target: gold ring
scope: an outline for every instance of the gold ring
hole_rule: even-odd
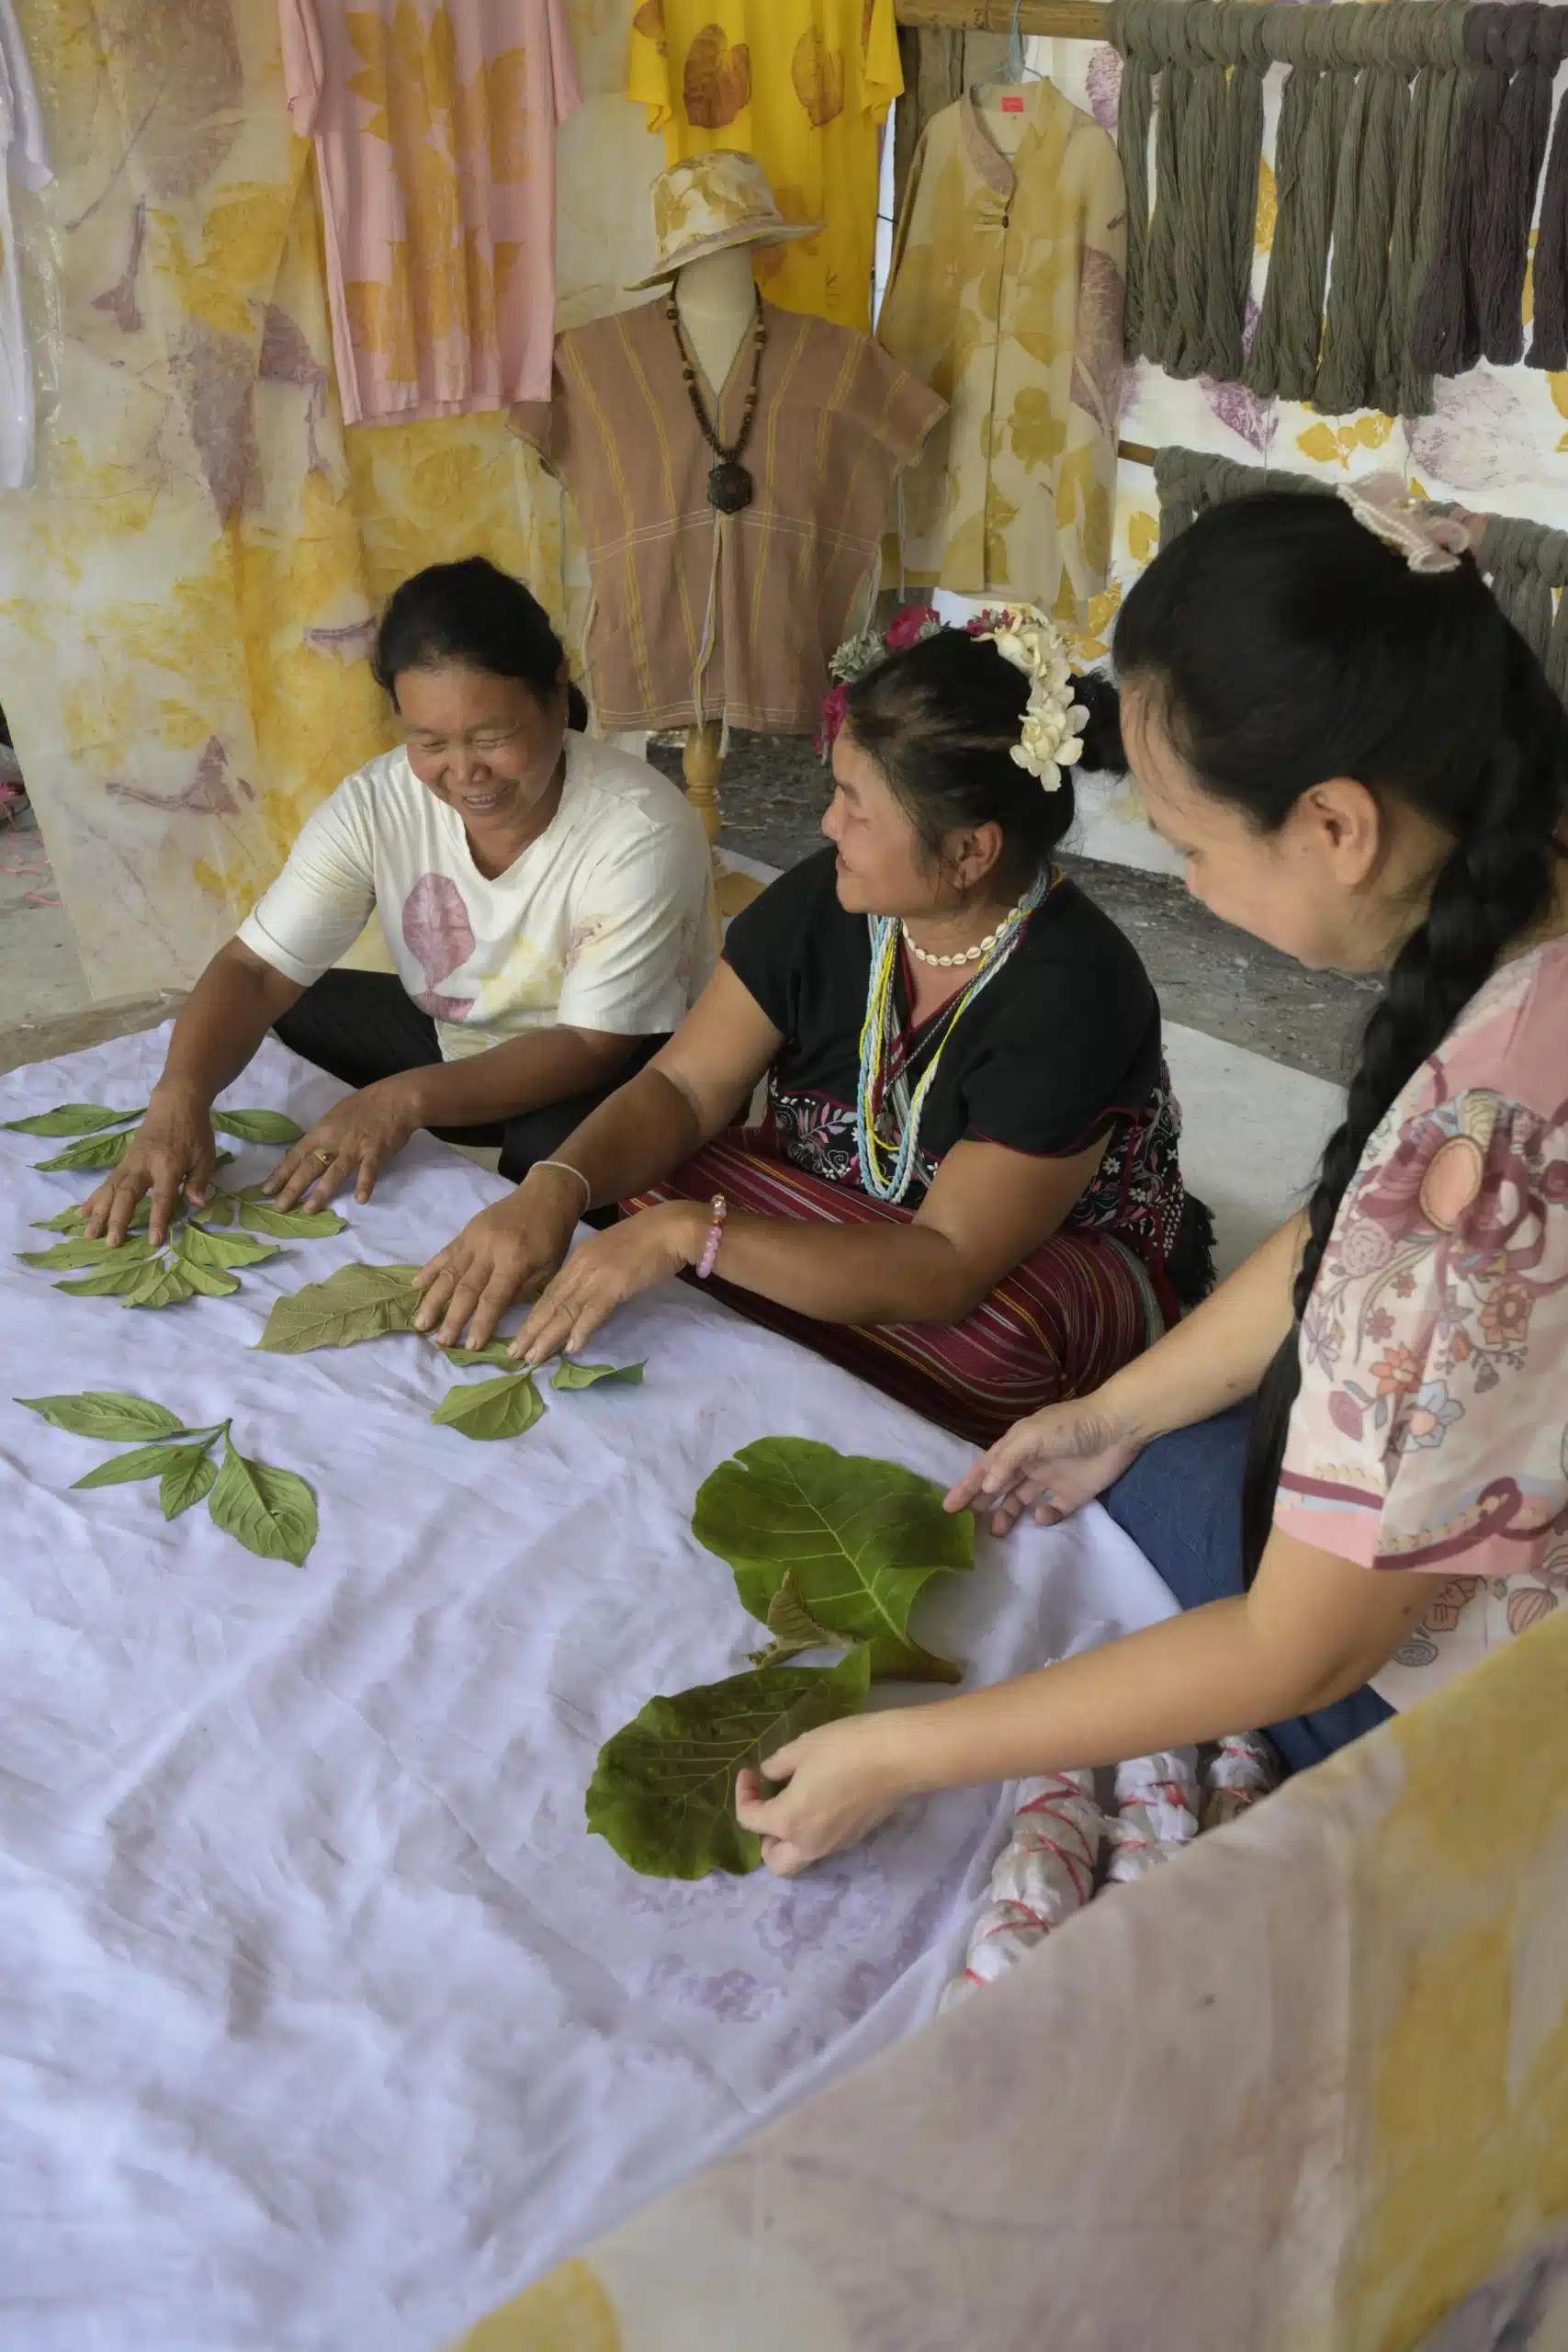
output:
[[[331,1165],[335,1155],[321,1148],[316,1148],[313,1156],[323,1167]]]

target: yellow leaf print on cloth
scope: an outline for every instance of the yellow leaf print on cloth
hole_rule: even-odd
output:
[[[842,112],[845,100],[845,65],[842,52],[829,48],[818,27],[810,26],[802,34],[792,57],[792,84],[813,128],[821,130]]]

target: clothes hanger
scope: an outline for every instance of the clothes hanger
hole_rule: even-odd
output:
[[[998,71],[977,79],[970,87],[971,102],[979,112],[987,96],[1016,91],[1020,85],[1044,81],[1049,76],[1029,63],[1028,38],[1021,28],[1022,0],[1015,0],[1006,58]],[[1002,103],[1005,111],[1024,112],[1024,102],[1019,98],[1015,107],[1007,107],[1005,96]]]

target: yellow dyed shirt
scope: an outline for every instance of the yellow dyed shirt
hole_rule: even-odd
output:
[[[1124,291],[1125,198],[1120,164],[1109,134],[1043,80],[1029,91],[1024,135],[1010,163],[994,144],[968,96],[931,120],[917,149],[896,235],[892,278],[877,324],[878,341],[951,405],[903,486],[902,570],[906,582],[975,595],[996,594],[1038,605],[1069,627],[1085,623],[1089,600],[1104,588],[1111,550]]]
[[[752,153],[762,164],[782,213],[790,222],[824,221],[819,236],[757,251],[756,277],[772,302],[864,331],[869,327],[877,202],[880,128],[902,86],[893,0],[640,0],[632,18],[628,95],[647,107],[649,130],[663,130],[669,164],[716,149]]]

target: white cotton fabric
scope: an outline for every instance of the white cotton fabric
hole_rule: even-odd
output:
[[[35,419],[33,372],[26,333],[11,206],[11,182],[34,191],[52,179],[41,115],[28,56],[10,0],[0,0],[0,490],[28,489],[33,482]]]
[[[651,765],[608,744],[569,730],[562,800],[548,828],[496,879],[485,878],[473,862],[460,815],[419,781],[400,746],[347,777],[303,825],[282,872],[239,929],[240,939],[284,977],[308,987],[343,957],[378,909],[396,971],[412,1000],[435,1019],[443,1057],[457,1059],[557,1023],[626,1036],[662,1035],[677,1027],[717,961],[710,850],[700,820],[684,796]]]
[[[393,1164],[348,1231],[243,1271],[240,1294],[152,1314],[53,1293],[51,1274],[0,1258],[0,2347],[14,2352],[429,2352],[564,2256],[830,2076],[935,2013],[1013,1812],[1008,1790],[957,1791],[907,1808],[863,1848],[798,1879],[641,1880],[583,1827],[582,1799],[599,1746],[650,1697],[741,1670],[761,1635],[689,1523],[701,1478],[750,1439],[795,1431],[951,1479],[969,1450],[857,1382],[681,1284],[624,1309],[589,1351],[595,1361],[649,1360],[646,1386],[558,1396],[525,1439],[478,1444],[428,1420],[457,1373],[412,1335],[294,1359],[251,1351],[273,1299],[350,1260],[417,1261],[503,1187],[447,1148],[421,1137]],[[130,1389],[201,1421],[231,1416],[243,1451],[308,1475],[320,1496],[321,1537],[303,1569],[257,1559],[216,1531],[203,1506],[165,1525],[150,1486],[69,1490],[111,1448],[55,1430],[8,1399],[91,1387]],[[1062,1529],[978,1540],[976,1571],[920,1609],[921,1638],[968,1660],[971,1685],[1168,1612],[1166,1590],[1121,1532],[1095,1510]],[[163,1065],[164,1032],[0,1079],[0,1118],[76,1100],[139,1104]],[[31,1172],[55,1147],[0,1134],[10,1250],[48,1242],[27,1224],[85,1194],[90,1179]],[[270,1042],[227,1099],[316,1118],[342,1091]],[[274,1155],[248,1149],[223,1181],[254,1182]]]

